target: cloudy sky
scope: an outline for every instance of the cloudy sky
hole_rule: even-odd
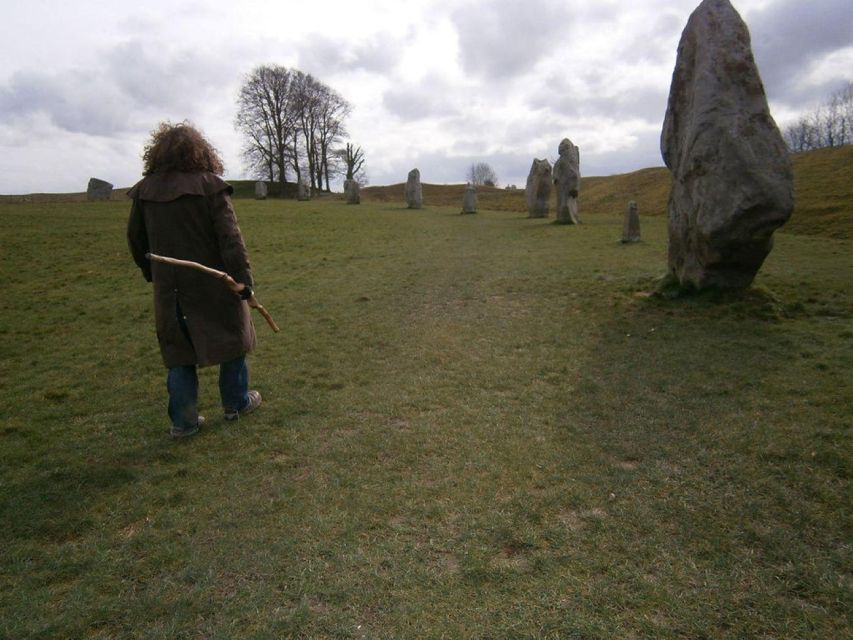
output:
[[[501,183],[523,185],[533,157],[556,159],[558,141],[568,136],[580,147],[583,175],[608,175],[660,164],[659,137],[679,35],[698,0],[405,0],[243,1],[227,0],[32,0],[5,4],[0,37],[0,194],[82,191],[92,175],[126,187],[140,178],[142,147],[158,121],[189,119],[202,129],[222,153],[228,179],[247,178],[240,159],[241,140],[234,130],[235,99],[246,74],[260,64],[280,64],[313,74],[351,101],[350,139],[365,150],[370,184],[402,183],[411,167],[419,167],[424,183],[464,182],[465,168],[480,159],[493,165]],[[849,0],[735,0],[734,4],[751,29],[754,50],[775,118],[781,127],[814,108],[853,76],[853,14]]]

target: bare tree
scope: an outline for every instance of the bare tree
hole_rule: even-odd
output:
[[[832,94],[827,104],[824,119],[825,137],[828,142],[827,146],[841,146],[853,142],[853,136],[851,130],[853,111],[853,82],[848,82],[846,86]]]
[[[345,134],[344,121],[351,109],[349,103],[335,91],[309,74],[273,65],[258,67],[247,77],[238,97],[238,114],[234,125],[245,137],[243,156],[247,168],[255,176],[279,182],[283,191],[290,170],[295,174],[297,182],[305,178],[313,189],[330,189],[330,177],[335,171],[336,156],[331,151]]]
[[[466,181],[474,185],[496,186],[498,179],[496,174],[490,165],[484,162],[477,162],[470,166],[466,175]]]
[[[346,134],[344,122],[351,112],[351,105],[334,90],[324,85],[317,117],[317,142],[319,154],[318,175],[318,184],[325,178],[326,190],[330,191],[330,175],[335,173],[334,157],[332,153],[333,148]]]
[[[818,106],[814,111],[802,117],[795,123],[785,128],[783,136],[791,151],[798,152],[821,148],[841,146],[853,142],[853,82],[848,82],[845,86],[832,94],[827,102]]]
[[[302,159],[307,166],[307,176],[312,190],[317,189],[315,167],[316,159],[314,118],[316,109],[317,95],[317,88],[318,84],[311,75],[295,70],[293,74],[293,80],[291,90],[291,98],[294,111],[297,116],[297,136],[301,138],[301,151]]]
[[[312,76],[297,70],[292,70],[291,100],[297,119],[297,131],[296,136],[300,141],[297,155],[312,188],[320,190],[324,188],[330,191],[330,179],[335,165],[332,153],[333,146],[346,134],[344,121],[351,111],[351,106],[340,94]]]
[[[355,147],[352,143],[347,143],[345,149],[338,150],[346,164],[346,179],[349,180],[357,179],[357,177],[362,170],[365,160],[364,153],[361,147]]]
[[[816,148],[817,132],[809,119],[803,117],[794,124],[790,125],[784,130],[783,135],[786,143],[791,151],[795,153],[810,150]]]
[[[843,120],[844,140],[844,144],[850,144],[853,140],[853,81],[850,81],[836,94],[839,104],[840,115]]]
[[[275,182],[276,173],[274,164],[272,159],[272,155],[265,153],[263,149],[258,146],[250,145],[246,145],[242,151],[242,157],[245,165],[251,176],[269,181],[270,182]]]
[[[295,114],[293,110],[290,93],[292,77],[288,69],[275,65],[257,67],[247,77],[238,95],[238,112],[235,122],[236,127],[245,137],[243,157],[258,178],[262,176],[273,182],[278,181],[283,192],[287,179],[287,166],[293,166],[295,127]]]

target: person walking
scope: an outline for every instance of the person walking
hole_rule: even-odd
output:
[[[155,327],[161,354],[167,370],[168,414],[172,424],[171,435],[177,438],[195,435],[206,420],[198,414],[198,366],[219,365],[219,389],[225,420],[235,420],[257,409],[261,403],[260,392],[249,389],[246,355],[254,349],[256,337],[247,302],[252,295],[253,279],[248,257],[231,199],[233,188],[221,178],[224,168],[217,151],[194,126],[187,122],[176,124],[163,122],[152,134],[143,154],[143,178],[127,194],[133,200],[127,228],[127,237],[132,257],[146,281],[153,282]],[[226,272],[246,287],[237,295],[214,278],[194,270],[147,260],[148,252],[196,262]]]

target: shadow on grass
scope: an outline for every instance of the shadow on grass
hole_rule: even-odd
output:
[[[755,638],[782,626],[798,637],[820,629],[832,636],[845,616],[843,583],[832,578],[844,574],[847,520],[841,511],[849,474],[849,456],[843,454],[844,420],[837,409],[845,403],[836,383],[845,376],[843,359],[831,356],[837,335],[811,335],[812,339],[828,348],[816,357],[803,342],[802,309],[785,307],[769,290],[758,288],[742,292],[711,292],[672,299],[640,296],[602,328],[599,340],[580,367],[575,386],[562,397],[567,409],[557,417],[563,449],[589,448],[590,465],[576,472],[594,488],[585,513],[596,513],[603,526],[580,544],[591,557],[602,556],[611,568],[599,583],[607,598],[589,606],[609,606],[638,614],[657,611],[642,631],[666,637],[681,635],[722,637],[732,626]]]
[[[0,518],[4,523],[4,534],[10,538],[31,539],[59,542],[72,540],[88,532],[99,518],[90,511],[107,496],[126,490],[126,486],[136,482],[137,474],[128,468],[115,464],[94,463],[88,464],[76,464],[65,468],[48,470],[32,474],[24,481],[10,483],[5,492],[9,499],[0,504]]]

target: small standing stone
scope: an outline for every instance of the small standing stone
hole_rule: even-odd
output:
[[[477,196],[477,190],[475,186],[471,184],[468,184],[464,192],[462,214],[472,214],[477,212],[478,201]]]
[[[793,210],[793,174],[788,150],[770,113],[764,88],[753,57],[748,27],[728,0],[704,0],[691,15],[681,37],[661,137],[662,156],[673,177],[668,209],[668,267],[680,285],[695,288],[744,288],[750,285],[773,245],[773,232],[788,220]]]
[[[553,181],[556,186],[557,202],[556,222],[562,224],[579,224],[578,207],[577,201],[580,183],[579,156],[579,148],[572,143],[569,139],[565,137],[558,146],[559,157],[553,168]]]
[[[552,171],[551,165],[547,159],[534,159],[527,179],[526,188],[526,197],[528,210],[530,218],[546,218],[549,214],[549,201],[551,189]]]
[[[306,201],[310,200],[310,187],[302,181],[297,182],[297,201]]]
[[[422,188],[420,177],[420,173],[418,169],[414,167],[408,174],[405,190],[405,196],[408,208],[413,209],[421,209],[423,205]]]
[[[626,214],[623,228],[622,243],[633,243],[640,242],[640,224],[638,210],[638,204],[634,201],[630,201],[628,207]]]
[[[349,179],[344,182],[345,199],[347,204],[360,204],[360,184],[354,179]]]
[[[262,181],[257,181],[255,184],[255,198],[261,200],[267,199],[268,194],[268,187],[266,182]]]
[[[87,199],[90,201],[101,201],[110,200],[113,188],[113,184],[106,181],[95,178],[90,178],[87,187]]]

